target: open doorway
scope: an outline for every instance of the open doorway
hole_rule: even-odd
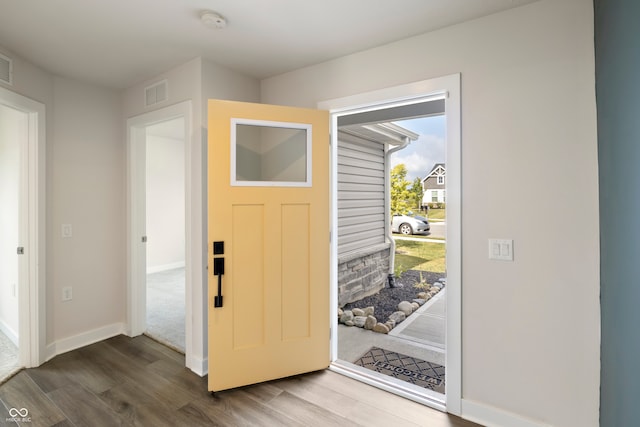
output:
[[[147,238],[146,277],[146,334],[155,339],[183,353],[185,352],[185,242],[185,121],[183,116],[146,127],[146,234]]]
[[[0,326],[0,381],[16,372],[19,367],[36,367],[45,360],[45,266],[45,252],[44,243],[46,232],[44,211],[45,205],[45,105],[0,87],[0,237]]]
[[[332,369],[349,376],[433,407],[456,414],[460,412],[460,305],[460,155],[459,74],[321,103],[321,108],[331,109],[334,129],[333,174],[334,202],[333,223],[337,238],[333,242],[333,271],[334,330],[332,344]],[[406,163],[399,179],[407,181],[401,201],[410,203],[399,214],[410,217],[394,225],[392,206],[392,154],[408,146],[433,145],[434,135],[421,131],[429,122],[440,120],[440,156],[433,153],[422,161],[421,170],[408,177]],[[446,186],[448,207],[431,205],[433,214],[442,214],[443,223],[434,218],[436,239],[431,234],[428,210],[422,212],[425,181],[435,164],[447,164],[449,177],[440,185]],[[400,300],[391,303],[391,315],[385,315],[362,301],[386,293],[387,298],[398,289],[404,290]],[[430,243],[429,256],[422,258],[422,247],[416,255],[407,249]],[[389,320],[392,314],[402,318]],[[410,197],[412,190],[420,194]]]
[[[193,260],[189,255],[193,239],[188,231],[191,225],[191,182],[189,175],[191,132],[191,103],[187,101],[127,119],[128,139],[128,302],[127,311],[128,317],[127,334],[131,336],[145,334],[185,354],[188,368],[193,354],[193,322],[189,321],[193,316],[193,306],[190,302],[193,289]]]
[[[444,101],[436,99],[409,105],[343,116],[338,119],[338,359],[353,364],[355,369],[379,379],[413,391],[430,399],[444,403],[446,381],[444,308],[446,303],[444,286],[446,282],[445,240],[431,237],[431,225],[428,219],[429,209],[442,206],[423,204],[424,184],[430,182],[428,164],[443,163],[445,158],[444,129]]]
[[[20,204],[21,168],[21,146],[26,145],[28,129],[28,117],[26,113],[14,109],[0,104],[0,237],[0,304],[0,381],[9,376],[21,366],[19,358],[19,310],[18,297],[21,272],[19,267],[20,261],[17,249],[20,245],[20,230],[24,216]]]

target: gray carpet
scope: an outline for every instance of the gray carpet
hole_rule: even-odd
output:
[[[177,268],[147,275],[147,329],[146,334],[160,342],[174,348],[179,351],[185,353],[185,268]]]
[[[19,357],[18,348],[14,345],[12,341],[1,332],[0,333],[0,384],[9,378],[20,369],[19,366]]]

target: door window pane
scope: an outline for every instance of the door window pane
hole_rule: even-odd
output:
[[[232,119],[231,152],[231,184],[237,186],[311,186],[311,126],[303,124]]]

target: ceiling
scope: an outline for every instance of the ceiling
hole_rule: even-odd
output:
[[[127,88],[196,57],[201,56],[241,73],[261,79],[334,58],[526,4],[537,0],[233,0],[0,0],[0,45],[52,73],[114,88]],[[204,9],[217,11],[228,20],[227,28],[223,30],[210,29],[200,22],[199,14]]]

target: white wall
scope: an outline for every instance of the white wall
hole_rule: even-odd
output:
[[[18,226],[20,221],[19,212],[20,146],[27,143],[27,115],[11,108],[0,105],[0,268],[0,329],[17,344],[17,340],[19,333],[18,300],[17,296],[18,288],[18,256],[15,249],[19,246]]]
[[[147,270],[155,272],[177,267],[185,264],[185,217],[184,140],[170,138],[147,134],[146,143],[146,159],[147,163],[146,186],[147,190],[146,199],[147,263]],[[180,119],[181,126],[184,127],[184,120]]]
[[[463,399],[496,413],[495,409],[526,419],[558,426],[598,426],[599,396],[599,264],[597,164],[594,84],[593,13],[591,0],[543,1],[267,79],[262,82],[262,102],[313,107],[320,101],[460,72],[462,77],[462,187]],[[514,238],[514,263],[488,261],[487,238]],[[542,174],[555,185],[546,187],[542,201],[538,189]]]
[[[49,323],[47,334],[50,341],[67,338],[109,325],[125,322],[125,157],[122,122],[120,112],[120,97],[118,92],[59,77],[54,77],[54,142],[50,144],[51,160],[49,181],[51,198],[48,214],[51,220],[48,254],[49,266],[47,295],[49,312],[53,322]],[[73,301],[61,302],[62,288],[70,285],[73,290]],[[72,224],[73,237],[61,238],[61,224]]]

